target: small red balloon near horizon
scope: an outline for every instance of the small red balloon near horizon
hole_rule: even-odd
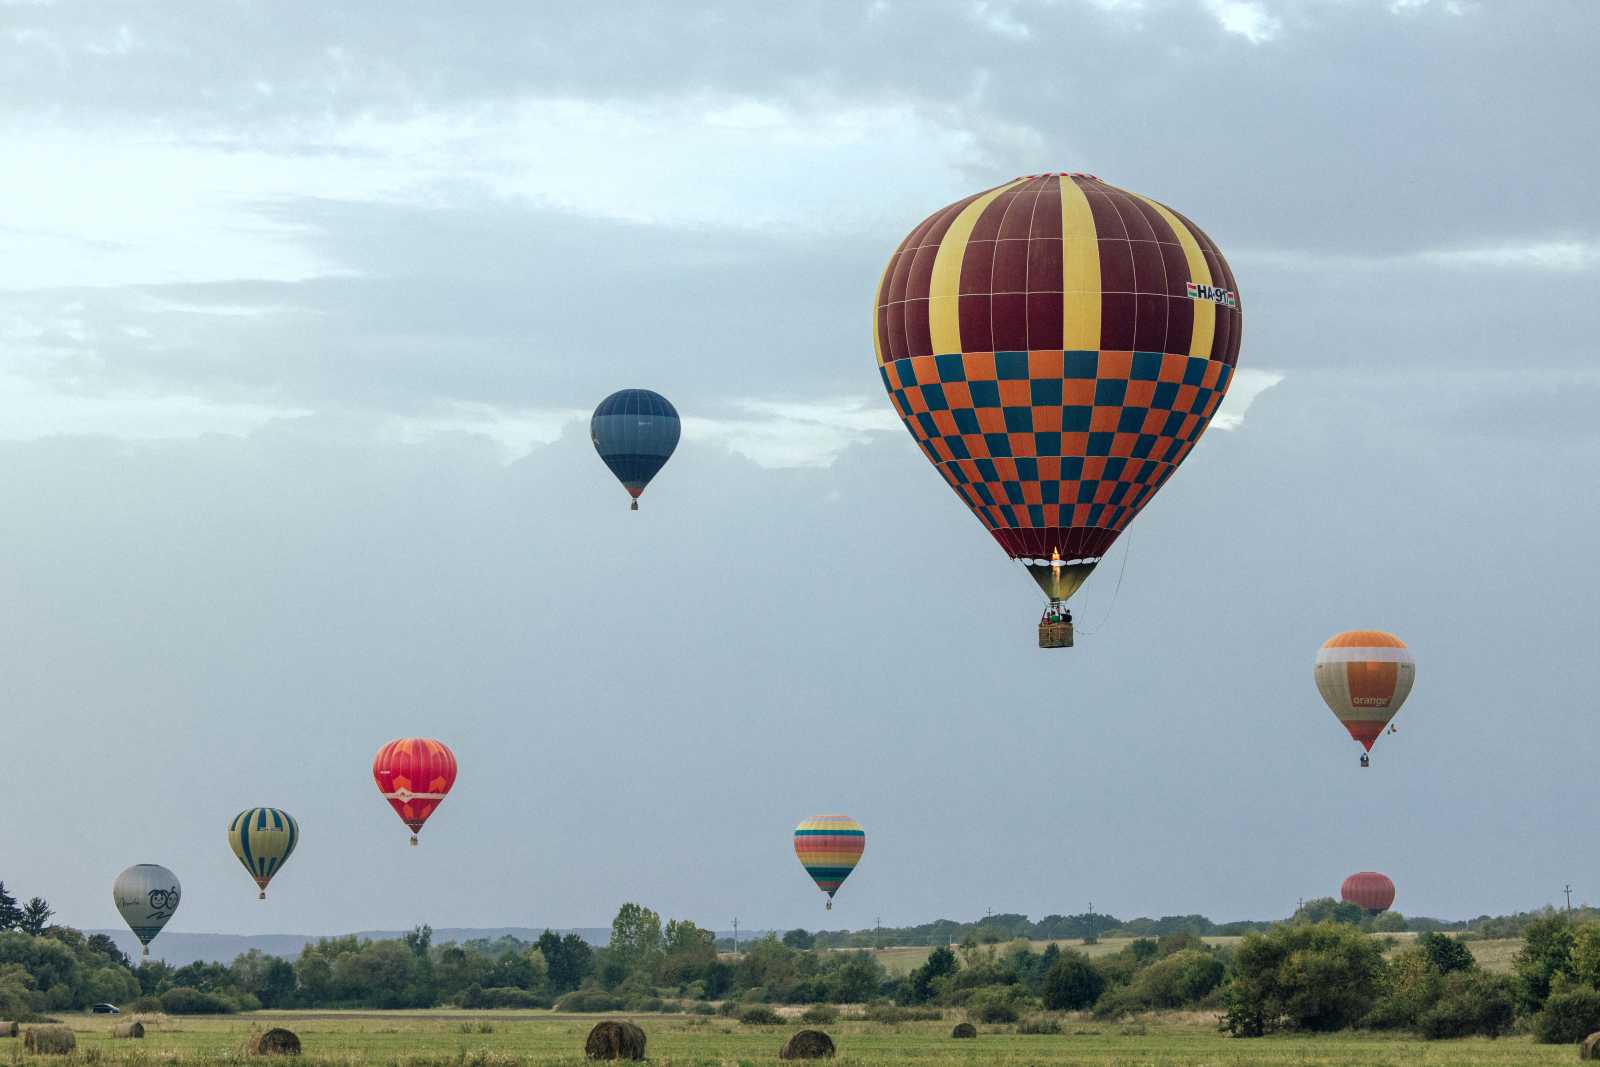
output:
[[[1346,878],[1341,885],[1340,895],[1344,901],[1355,904],[1367,911],[1375,914],[1388,910],[1394,902],[1396,891],[1392,880],[1381,873],[1368,871],[1355,873]]]

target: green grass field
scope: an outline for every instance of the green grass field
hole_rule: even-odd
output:
[[[981,1027],[977,1040],[957,1041],[948,1036],[956,1014],[941,1022],[890,1024],[846,1022],[825,1027],[838,1043],[840,1065],[1098,1065],[1102,1067],[1272,1067],[1376,1067],[1410,1065],[1482,1067],[1566,1063],[1576,1059],[1573,1047],[1535,1045],[1526,1037],[1435,1042],[1359,1034],[1234,1040],[1217,1033],[1211,1014],[1186,1013],[1156,1016],[1126,1025],[1066,1017],[1061,1035],[1019,1035],[1010,1027]],[[143,1041],[111,1039],[112,1018],[74,1015],[65,1020],[77,1034],[78,1051],[68,1057],[34,1057],[23,1053],[21,1040],[0,1040],[0,1062],[73,1065],[83,1063],[159,1067],[243,1061],[242,1048],[253,1027],[285,1026],[297,1031],[305,1046],[301,1064],[336,1067],[492,1067],[583,1063],[583,1037],[599,1016],[559,1015],[547,1012],[436,1012],[261,1012],[246,1016],[156,1019]],[[649,1062],[664,1065],[716,1065],[775,1064],[782,1042],[799,1024],[750,1028],[728,1019],[645,1015],[630,1017],[647,1031]]]
[[[1511,974],[1513,958],[1523,942],[1514,939],[1470,941],[1468,946],[1479,965],[1491,973]],[[926,960],[931,947],[894,947],[872,951],[874,955],[893,976],[907,974]],[[1124,937],[1101,938],[1096,944],[1085,945],[1081,940],[1029,941],[1034,951],[1042,951],[1049,943],[1083,952],[1091,958],[1116,953],[1135,939]],[[1205,943],[1218,946],[1236,944],[1243,938],[1235,936],[1203,937]],[[1397,948],[1415,938],[1411,932],[1375,935],[1394,938]],[[1004,951],[1003,943],[997,947]]]

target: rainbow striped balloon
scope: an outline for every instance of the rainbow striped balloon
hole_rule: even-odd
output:
[[[841,815],[819,815],[800,822],[794,832],[794,849],[801,863],[820,889],[829,897],[826,908],[831,909],[832,898],[859,861],[864,851],[865,835],[861,826],[851,818]]]

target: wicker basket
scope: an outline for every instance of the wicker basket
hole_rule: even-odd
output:
[[[1068,622],[1040,622],[1038,630],[1039,648],[1068,648],[1073,647],[1073,625]]]

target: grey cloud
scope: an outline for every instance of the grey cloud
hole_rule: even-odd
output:
[[[1126,10],[1088,3],[989,5],[1026,36],[988,29],[977,4],[617,5],[566,7],[484,4],[444,15],[369,4],[321,8],[237,4],[226,17],[196,19],[172,9],[8,8],[10,20],[30,36],[7,44],[0,91],[25,111],[92,119],[134,114],[285,139],[281,122],[370,114],[392,115],[551,95],[629,101],[707,93],[778,100],[806,110],[898,102],[976,138],[975,158],[953,163],[996,180],[1042,168],[1086,169],[1179,206],[1223,241],[1279,248],[1417,250],[1465,239],[1544,235],[1559,227],[1597,230],[1585,182],[1600,160],[1586,131],[1598,77],[1586,51],[1600,24],[1591,4],[1551,4],[1531,19],[1513,5],[1473,5],[1456,17],[1435,6],[1395,13],[1385,4],[1303,2],[1266,4],[1283,29],[1261,46],[1224,30],[1202,5],[1169,0]],[[127,25],[137,46],[113,56],[89,53],[87,44]]]

